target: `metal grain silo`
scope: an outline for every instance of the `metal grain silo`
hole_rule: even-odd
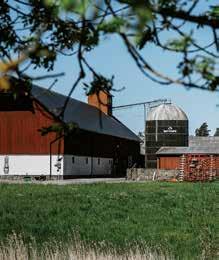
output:
[[[175,105],[171,103],[165,103],[152,108],[151,108],[147,116],[145,131],[145,145],[146,143],[145,152],[145,164],[147,168],[156,168],[156,153],[161,147],[166,146],[188,146],[189,131],[188,130],[188,119],[185,113],[180,108]]]

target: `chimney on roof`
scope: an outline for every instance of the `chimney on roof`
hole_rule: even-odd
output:
[[[97,93],[92,93],[88,95],[88,104],[97,108],[107,115],[111,116],[112,114],[112,97],[113,97],[108,91],[104,90],[101,90]]]

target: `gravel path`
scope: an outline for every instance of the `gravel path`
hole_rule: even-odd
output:
[[[60,180],[56,180],[38,181],[32,181],[14,180],[0,180],[0,185],[1,183],[16,184],[42,184],[46,185],[51,184],[56,185],[60,185],[79,184],[84,184],[103,183],[117,183],[126,182],[128,181],[124,178],[86,178],[84,179],[76,179]]]

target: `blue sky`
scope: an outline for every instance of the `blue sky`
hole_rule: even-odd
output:
[[[189,90],[177,85],[173,86],[162,86],[146,78],[137,68],[120,39],[116,37],[110,37],[109,39],[105,39],[103,43],[96,49],[87,55],[89,62],[95,67],[97,71],[109,77],[115,74],[115,87],[119,89],[124,86],[126,88],[121,92],[114,92],[113,105],[120,105],[148,101],[163,98],[169,99],[184,110],[189,118],[190,134],[193,134],[195,129],[200,126],[203,122],[207,122],[213,134],[216,127],[219,127],[219,110],[216,106],[219,102],[219,93],[215,93],[193,89]],[[78,71],[78,66],[73,57],[59,57],[55,67],[55,72],[65,72],[65,76],[59,79],[54,88],[56,91],[67,94],[76,78]],[[144,55],[152,62],[155,67],[172,76],[176,74],[176,69],[175,64],[178,60],[175,55],[170,55],[158,50],[152,46],[148,46],[144,51]],[[144,129],[144,118],[143,109],[139,108],[130,109],[115,111],[114,115],[116,116],[136,133]],[[81,83],[72,95],[75,98],[86,102],[87,99]],[[51,84],[51,80],[37,82],[41,85],[48,86]],[[88,79],[83,82],[89,82]]]
[[[177,85],[173,86],[162,86],[153,82],[144,76],[137,68],[122,42],[118,37],[110,36],[103,39],[99,47],[95,49],[86,56],[89,62],[97,71],[104,75],[110,77],[115,74],[115,87],[119,89],[124,86],[126,88],[121,92],[113,92],[114,98],[113,102],[114,106],[132,103],[148,101],[163,98],[171,99],[173,103],[182,108],[186,113],[189,119],[189,124],[190,134],[194,134],[194,130],[204,122],[208,123],[211,134],[214,134],[215,128],[219,126],[219,107],[215,107],[219,102],[219,93],[215,93],[193,89],[189,90]],[[155,68],[167,74],[172,77],[177,76],[177,72],[176,65],[180,58],[175,54],[171,55],[149,44],[142,52],[144,56]],[[54,72],[65,72],[65,76],[59,79],[53,89],[67,95],[78,74],[78,66],[75,57],[66,57],[60,56],[55,66]],[[115,111],[114,115],[117,117],[131,129],[135,132],[143,131],[144,127],[144,118],[143,109],[139,108],[134,108],[120,111]],[[202,28],[196,35],[203,45],[212,37],[211,31]],[[71,97],[87,102],[87,99],[81,82]],[[51,80],[36,82],[40,85],[47,87],[51,84]],[[174,38],[174,35],[165,34],[163,39]],[[89,79],[86,79],[82,82],[89,82]],[[192,28],[190,27],[188,31]]]

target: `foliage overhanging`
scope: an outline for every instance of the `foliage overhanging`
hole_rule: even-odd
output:
[[[219,6],[212,6],[208,0],[201,1],[197,0],[98,0],[91,1],[87,0],[0,0],[0,58],[2,62],[0,68],[1,75],[0,84],[2,88],[8,88],[6,75],[11,71],[16,72],[17,76],[34,80],[43,78],[33,78],[29,72],[29,68],[43,68],[48,71],[52,71],[58,55],[67,55],[77,59],[80,71],[76,81],[71,88],[69,95],[73,92],[75,88],[86,76],[88,71],[92,73],[95,83],[91,84],[92,91],[100,91],[93,89],[94,84],[98,86],[98,79],[102,88],[109,88],[110,79],[105,78],[86,60],[86,54],[101,44],[104,35],[116,34],[120,37],[140,71],[147,77],[154,81],[165,85],[176,84],[191,88],[195,88],[207,90],[217,90],[219,83],[218,63],[219,39],[217,33],[219,26]],[[151,44],[166,51],[181,54],[177,69],[179,77],[174,79],[171,75],[166,75],[156,69],[156,64],[150,64],[141,51],[147,44]],[[204,47],[196,33],[203,28],[207,28],[209,42]],[[165,41],[163,36],[166,32],[171,33],[173,38]],[[25,60],[25,65],[20,66]]]

